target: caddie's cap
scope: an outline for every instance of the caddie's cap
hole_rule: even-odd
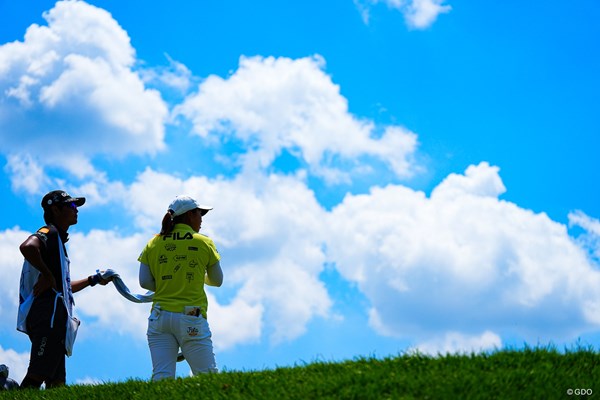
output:
[[[174,217],[181,215],[189,211],[197,208],[202,210],[202,215],[205,215],[208,211],[214,208],[209,206],[199,204],[198,202],[189,196],[181,195],[175,198],[168,208],[172,213]]]
[[[82,206],[86,201],[85,197],[72,197],[66,192],[62,190],[55,190],[46,194],[43,198],[41,204],[42,208],[46,209],[53,205],[64,204],[73,202],[78,207]]]

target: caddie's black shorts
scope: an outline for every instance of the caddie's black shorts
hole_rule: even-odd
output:
[[[26,326],[30,340],[32,344],[28,372],[44,378],[46,383],[66,381],[65,348],[66,325],[68,316],[64,305],[62,299],[58,299],[56,306],[56,311],[54,314],[54,296],[43,296],[43,298],[36,298],[27,317]],[[54,315],[53,328],[51,325],[53,313]]]

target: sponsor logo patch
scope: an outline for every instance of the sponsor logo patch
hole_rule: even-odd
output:
[[[167,240],[167,238],[171,238],[174,240],[188,240],[193,239],[193,237],[192,233],[188,232],[186,232],[183,236],[181,232],[173,232],[175,233],[168,234],[163,236],[163,240]]]

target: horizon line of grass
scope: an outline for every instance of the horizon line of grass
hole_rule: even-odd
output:
[[[47,390],[29,390],[0,392],[0,400],[9,399],[89,399],[93,400],[140,399],[195,399],[202,397],[213,399],[375,399],[470,398],[474,399],[497,398],[515,399],[540,398],[548,399],[569,397],[569,390],[586,390],[585,394],[600,392],[600,354],[592,346],[567,348],[561,353],[554,345],[465,354],[443,354],[433,355],[416,352],[381,359],[362,357],[342,362],[329,362],[319,361],[291,367],[278,367],[272,370],[252,371],[225,371],[214,374],[156,382],[134,379],[123,382],[94,385],[76,385]]]

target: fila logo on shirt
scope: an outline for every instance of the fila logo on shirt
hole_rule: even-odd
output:
[[[193,239],[193,234],[189,232],[185,232],[182,236],[181,232],[175,232],[163,236],[163,240],[167,240],[167,238],[169,238],[175,240],[188,240]]]

